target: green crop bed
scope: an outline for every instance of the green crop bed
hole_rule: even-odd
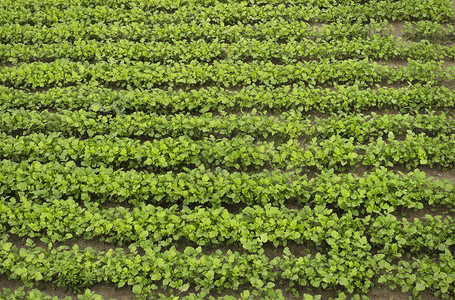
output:
[[[28,0],[0,0],[0,299],[269,299],[455,299],[455,2],[449,0]]]

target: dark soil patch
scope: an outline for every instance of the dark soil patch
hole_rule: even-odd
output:
[[[130,287],[125,286],[121,288],[120,288],[114,284],[110,283],[99,283],[94,285],[91,289],[91,291],[100,295],[105,299],[130,300],[135,299],[135,295],[132,291]]]
[[[381,285],[378,286],[373,288],[367,295],[371,300],[387,300],[385,299],[394,300],[407,300],[412,299],[412,293],[408,292],[409,293],[402,293],[400,289],[398,289],[392,290],[385,286]],[[421,299],[427,300],[440,299],[433,296],[430,292],[425,290],[426,291],[424,291],[420,293]]]

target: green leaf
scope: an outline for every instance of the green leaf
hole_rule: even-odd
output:
[[[213,270],[209,270],[206,274],[205,276],[209,279],[213,279],[214,277],[214,272]]]
[[[244,290],[246,291],[243,291],[241,295],[241,299],[248,299],[250,296],[250,292],[248,290]]]
[[[92,105],[91,108],[92,111],[96,112],[100,110],[100,105],[97,103],[96,103]]]
[[[342,286],[346,286],[345,287],[349,285],[349,281],[345,278],[341,278],[340,277],[339,282]]]
[[[136,284],[138,285],[134,285],[132,289],[133,293],[138,294],[142,292],[142,285]]]
[[[426,287],[425,282],[421,281],[417,283],[415,287],[415,290],[419,292],[425,290]]]
[[[180,286],[180,291],[183,292],[187,291],[189,289],[190,285],[187,283],[188,284],[184,284],[181,288]]]
[[[43,275],[39,272],[36,272],[34,276],[35,280],[39,281],[43,279]]]
[[[23,182],[20,182],[20,183],[16,185],[17,189],[21,191],[25,191],[27,188],[27,184]]]
[[[15,273],[20,276],[27,274],[27,269],[24,267],[22,267],[17,269],[16,268]]]
[[[268,241],[268,237],[267,233],[262,233],[260,236],[260,240],[262,243],[266,243]]]
[[[6,252],[7,252],[11,249],[12,245],[12,243],[8,242],[9,243],[4,243],[2,247],[2,250]]]

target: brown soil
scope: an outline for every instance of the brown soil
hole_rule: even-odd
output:
[[[125,286],[126,287],[119,288],[115,285],[111,283],[99,283],[90,288],[90,290],[95,293],[101,295],[104,299],[131,300],[135,298],[135,296],[130,288]],[[46,282],[47,283],[42,283],[34,287],[41,291],[52,296],[58,297],[62,299],[66,297],[71,297],[72,300],[77,300],[78,298],[76,294],[74,293],[64,291],[62,288],[54,287],[52,283]],[[0,291],[4,288],[14,290],[24,285],[22,281],[9,279],[4,275],[0,275]]]
[[[390,22],[389,24],[392,28],[392,33],[394,37],[398,40],[404,40],[404,34],[403,36],[404,28],[404,24],[403,22],[395,21],[394,22]]]
[[[391,290],[387,287],[381,286],[377,286],[379,287],[375,287],[366,295],[372,300],[405,300],[412,299],[412,293],[408,292],[409,293],[402,293],[399,289]],[[426,300],[427,300],[440,299],[435,297],[430,293],[425,291],[421,293],[420,292],[421,299]]]
[[[78,299],[76,294],[68,292],[66,292],[62,289],[60,288],[56,288],[52,286],[52,283],[48,282],[44,283],[41,283],[34,288],[36,288],[43,292],[52,296],[56,296],[60,298],[70,297],[75,300]],[[20,287],[23,286],[23,282],[19,280],[9,279],[4,275],[0,275],[0,291],[4,288],[12,290],[15,290]],[[27,292],[30,289],[26,289]]]
[[[129,249],[125,246],[121,246],[114,244],[100,242],[96,240],[88,240],[81,238],[79,238],[74,241],[69,241],[56,243],[52,246],[55,248],[62,246],[67,246],[71,247],[76,244],[81,250],[90,247],[97,251],[102,251],[106,252],[112,249],[114,250],[118,248],[123,249],[126,253],[130,253]],[[12,243],[19,248],[28,248],[26,245],[26,237],[19,237],[15,235],[10,235],[8,240]],[[47,250],[48,249],[48,245],[42,242],[37,238],[32,239],[34,242],[36,247],[40,247]]]
[[[117,203],[119,202],[105,202],[101,204],[101,206],[103,209],[107,209],[119,207],[122,207],[130,211],[132,211],[134,207],[135,206],[127,202]]]
[[[3,275],[0,275],[0,288],[4,288],[14,290],[23,285],[23,284],[20,280],[16,280],[8,279],[7,276]]]
[[[430,166],[419,166],[418,168],[419,170],[424,172],[427,178],[432,176],[433,180],[436,180],[440,181],[444,180],[448,180],[454,183],[455,185],[455,170],[444,170],[428,167]],[[394,167],[396,168],[391,168],[391,170],[405,174],[411,173],[403,167]]]
[[[412,210],[404,210],[404,211],[397,214],[398,219],[405,218],[411,221],[414,219],[419,219],[423,222],[425,220],[425,216],[428,215],[435,217],[436,216],[441,216],[443,220],[444,219],[446,219],[448,215],[449,216],[453,219],[455,219],[455,213],[449,212],[446,208],[442,207],[429,207],[427,206],[422,209],[416,211]]]
[[[105,299],[130,300],[135,298],[135,296],[132,291],[129,287],[125,287],[119,288],[116,285],[107,283],[99,283],[94,285],[91,289],[91,291],[100,295]]]
[[[408,64],[407,60],[391,60],[387,61],[383,60],[380,60],[376,61],[378,64],[389,67],[400,67],[398,66],[406,67]],[[400,86],[402,85],[401,83]]]
[[[428,177],[432,177],[436,180],[442,180],[446,179],[449,180],[455,184],[455,170],[440,170],[428,167],[418,167],[421,171],[425,172],[427,178]]]

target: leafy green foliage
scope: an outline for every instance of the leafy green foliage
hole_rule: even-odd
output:
[[[69,85],[93,82],[125,88],[130,87],[144,87],[151,88],[165,86],[192,86],[208,84],[226,87],[255,84],[270,86],[298,83],[313,86],[317,84],[335,85],[340,84],[353,84],[364,86],[375,84],[385,81],[389,83],[438,83],[453,80],[455,75],[453,66],[445,67],[442,63],[431,61],[427,62],[409,61],[407,66],[390,67],[366,60],[354,60],[332,61],[325,59],[320,61],[305,61],[292,64],[278,65],[271,62],[255,62],[247,63],[229,60],[216,61],[211,64],[193,61],[188,64],[178,63],[171,65],[138,61],[115,64],[104,61],[92,64],[85,62],[74,62],[66,60],[56,60],[50,63],[42,63],[38,62],[0,69],[0,83],[17,88],[33,88]]]
[[[311,88],[295,84],[290,86],[271,88],[266,88],[254,85],[242,88],[239,92],[231,92],[222,88],[210,87],[198,90],[182,91],[176,91],[159,89],[143,90],[139,89],[131,90],[114,90],[86,85],[79,85],[78,87],[52,88],[46,91],[32,93],[3,86],[0,87],[0,105],[3,109],[14,108],[41,109],[49,108],[53,109],[90,110],[100,113],[119,115],[134,112],[165,114],[172,114],[185,112],[198,113],[215,112],[240,111],[255,108],[259,111],[282,112],[291,109],[303,112],[335,113],[339,111],[347,113],[378,109],[392,108],[406,112],[420,112],[455,108],[455,93],[450,88],[416,84],[409,87],[399,89],[383,87],[376,89],[369,88],[363,89],[358,86],[336,86],[334,90],[319,88]]]
[[[0,10],[0,275],[24,282],[22,289],[0,291],[1,299],[55,299],[39,289],[43,283],[79,293],[78,299],[103,299],[89,289],[101,281],[131,290],[136,299],[287,299],[291,293],[305,300],[326,298],[329,292],[337,299],[366,299],[372,288],[381,284],[418,298],[429,291],[436,297],[455,298],[454,230],[455,193],[454,182],[426,176],[455,168],[454,90],[454,12],[451,0],[245,0],[2,0]],[[101,252],[85,245],[105,243]],[[422,210],[438,209],[422,218]],[[317,290],[325,295],[301,294]]]
[[[347,114],[343,113],[326,117],[316,117],[312,127],[310,118],[295,110],[290,110],[278,116],[272,116],[256,113],[245,113],[239,116],[232,114],[224,116],[207,113],[197,116],[186,114],[177,114],[170,116],[137,112],[126,114],[120,113],[116,115],[99,115],[99,106],[93,105],[90,111],[76,111],[64,110],[54,113],[47,110],[37,111],[18,109],[11,109],[0,115],[0,132],[4,132],[10,135],[14,134],[27,135],[34,133],[47,133],[58,132],[67,137],[91,138],[96,135],[104,135],[145,139],[154,138],[187,136],[195,140],[212,136],[231,138],[238,136],[250,135],[257,140],[272,138],[286,140],[296,138],[300,141],[310,141],[315,137],[322,139],[327,139],[333,136],[339,136],[345,138],[352,138],[361,143],[375,140],[379,137],[386,138],[392,133],[396,136],[404,136],[410,132],[419,133],[424,133],[428,136],[434,136],[443,134],[448,135],[455,133],[453,126],[454,118],[443,113],[437,114],[433,112],[426,114],[395,114],[377,115],[374,111],[370,114]]]

